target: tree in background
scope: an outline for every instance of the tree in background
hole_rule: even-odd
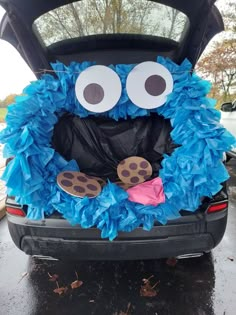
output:
[[[223,16],[224,20],[225,27],[226,31],[230,33],[234,36],[236,36],[236,2],[231,0],[229,0],[227,3],[226,9],[222,12],[221,12]]]
[[[51,11],[38,18],[34,23],[34,29],[42,38],[46,45],[49,45],[62,40],[96,34],[122,34],[126,33],[137,34],[147,34],[161,36],[170,38],[174,40],[179,40],[186,24],[187,20],[184,14],[170,7],[150,1],[142,0],[82,0],[62,6]],[[156,11],[159,18],[156,18]],[[165,23],[162,22],[165,18]]]
[[[16,94],[11,94],[7,96],[4,100],[0,100],[0,108],[5,108],[9,105],[15,102],[15,97],[18,95]]]
[[[217,97],[220,93],[220,99],[225,102],[231,100],[235,96],[236,80],[236,39],[226,39],[221,42],[215,43],[213,50],[201,59],[198,64],[198,68],[201,72],[204,77],[210,79],[213,85],[212,94],[213,97]]]
[[[213,85],[212,90],[209,96],[218,99],[217,107],[219,108],[223,102],[232,101],[236,98],[236,2],[231,0],[227,4],[225,10],[221,13],[223,17],[226,31],[224,36],[222,40],[215,43],[212,50],[208,53],[204,55],[198,63],[197,68],[201,73],[203,77],[211,81]]]

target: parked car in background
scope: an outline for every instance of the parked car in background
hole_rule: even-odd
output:
[[[236,99],[232,102],[223,103],[221,107],[221,122],[227,130],[229,130],[236,138]],[[236,148],[231,149],[233,150],[227,152],[226,154],[227,156],[227,160],[229,160],[231,158],[236,158]]]

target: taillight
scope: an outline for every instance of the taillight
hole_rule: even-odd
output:
[[[207,213],[212,213],[224,210],[228,208],[228,202],[223,201],[225,202],[210,205],[207,211]]]
[[[23,210],[19,208],[7,207],[6,206],[6,211],[10,214],[14,215],[19,216],[25,217],[26,216]]]

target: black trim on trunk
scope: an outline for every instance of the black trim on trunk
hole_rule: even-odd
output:
[[[74,1],[58,0],[43,1],[39,0],[29,1],[31,0],[0,0],[0,4],[4,7],[7,12],[8,17],[4,18],[0,26],[1,38],[11,42],[18,50],[34,72],[38,72],[41,69],[51,69],[50,65],[50,61],[55,61],[61,54],[54,54],[48,49],[42,45],[32,30],[33,21],[38,17],[46,12],[55,8]],[[186,58],[188,58],[194,66],[207,44],[213,36],[224,29],[222,19],[218,10],[214,5],[215,0],[193,0],[189,1],[183,0],[161,0],[160,3],[170,6],[185,13],[188,17],[190,21],[190,27],[188,31],[178,47],[171,56],[178,56],[174,59],[178,64]],[[75,58],[75,56],[80,50],[79,44],[74,52],[71,52],[69,58]],[[111,46],[106,48],[111,50],[111,54],[113,54],[113,43]],[[96,52],[96,45],[90,50]],[[164,51],[161,45],[159,47],[160,51]],[[118,59],[113,62],[119,63]],[[96,54],[93,59],[96,61]],[[36,77],[40,77],[39,73]]]

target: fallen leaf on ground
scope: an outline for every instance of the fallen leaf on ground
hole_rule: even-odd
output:
[[[71,283],[71,288],[73,289],[78,288],[83,285],[83,282],[79,280],[77,280]]]
[[[119,314],[120,315],[130,315],[130,311],[131,303],[128,303],[127,309],[126,312],[121,311]]]
[[[49,279],[50,277],[49,281],[54,282],[58,280],[59,276],[56,274],[50,275],[52,274],[48,273]]]
[[[177,259],[174,257],[170,257],[172,258],[168,258],[166,261],[166,263],[168,266],[175,267],[177,263]]]
[[[53,292],[59,294],[60,295],[66,293],[68,289],[67,287],[61,287],[54,289]]]
[[[152,275],[147,279],[145,278],[141,280],[145,283],[144,284],[151,282],[150,281],[150,279],[154,277],[154,275]]]
[[[150,281],[151,280],[149,279],[153,277],[152,275],[151,277],[147,279],[143,279],[144,284],[142,286],[141,284],[140,292],[140,296],[149,297],[153,297],[157,295],[158,293],[158,292],[155,288],[160,282],[161,281],[157,281],[154,285],[151,285]]]
[[[75,270],[75,273],[77,280],[75,280],[75,281],[71,283],[71,288],[73,289],[78,288],[83,285],[83,281],[79,280],[78,274]]]
[[[59,294],[60,295],[67,292],[68,288],[69,287],[59,287],[59,283],[56,281],[57,288],[53,290],[53,292]]]

